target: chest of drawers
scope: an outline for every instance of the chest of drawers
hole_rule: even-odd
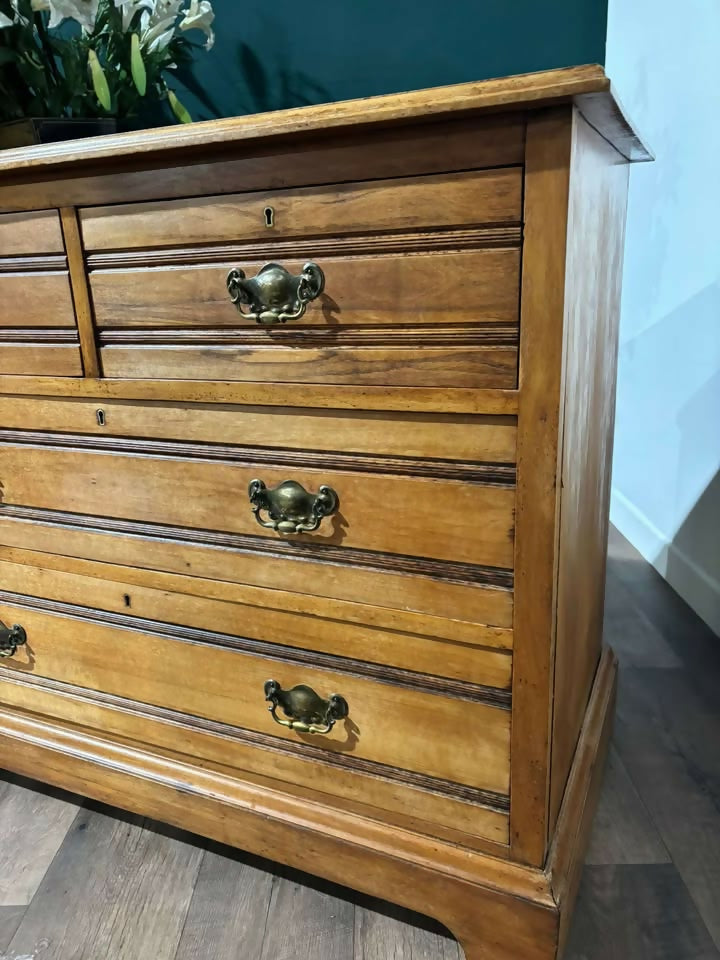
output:
[[[615,664],[601,637],[617,328],[628,162],[648,155],[618,107],[601,68],[587,67],[337,105],[7,152],[0,156],[0,490],[0,765],[193,830],[438,917],[458,936],[469,960],[548,960],[562,951],[612,715]]]

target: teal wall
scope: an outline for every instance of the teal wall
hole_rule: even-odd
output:
[[[242,114],[434,86],[586,63],[604,63],[608,0],[447,0],[443,3],[431,0],[321,0],[315,3],[296,0],[215,0],[217,37],[215,48],[209,54],[199,54],[193,72],[197,85],[209,95],[205,104],[189,93],[182,95],[195,119]]]

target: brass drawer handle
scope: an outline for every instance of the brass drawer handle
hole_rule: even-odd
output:
[[[230,271],[227,278],[227,286],[231,299],[243,317],[261,324],[270,325],[301,319],[305,312],[307,304],[323,292],[325,279],[322,269],[313,262],[307,262],[299,276],[292,275],[282,266],[276,263],[266,263],[254,278],[248,279],[243,269],[235,268]],[[247,311],[242,309],[243,305],[250,307]]]
[[[26,644],[27,640],[25,629],[21,625],[16,624],[9,628],[0,621],[0,658],[8,658],[14,656],[17,651],[17,648]]]
[[[323,518],[336,512],[339,505],[338,495],[330,486],[321,485],[317,494],[308,493],[301,484],[289,479],[273,489],[268,489],[262,480],[256,479],[249,484],[248,493],[253,512],[259,525],[283,534],[294,535],[317,530]],[[262,517],[263,512],[267,514],[267,518]]]
[[[336,721],[343,719],[349,715],[348,703],[343,697],[333,693],[326,701],[307,685],[298,685],[285,692],[276,680],[268,680],[264,686],[265,698],[270,704],[269,709],[276,723],[301,733],[326,734],[331,731]],[[277,715],[280,708],[285,718]]]

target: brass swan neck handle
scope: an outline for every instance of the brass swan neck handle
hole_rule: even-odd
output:
[[[336,722],[348,716],[349,708],[347,701],[339,694],[332,694],[326,699],[321,698],[311,687],[302,684],[285,691],[276,680],[268,680],[264,686],[265,699],[270,703],[269,709],[275,722],[287,728],[301,733],[326,734],[330,732]]]
[[[301,319],[306,311],[307,304],[318,297],[324,290],[325,278],[322,269],[315,263],[307,262],[299,276],[294,276],[278,263],[269,263],[263,266],[255,277],[249,279],[241,268],[232,268],[227,277],[227,288],[231,299],[242,316],[259,324],[270,325]]]
[[[286,480],[274,489],[268,489],[262,480],[256,479],[249,484],[248,493],[251,506],[258,523],[265,528],[274,530],[282,534],[291,535],[312,532],[318,529],[323,518],[337,512],[339,505],[339,496],[330,486],[321,485],[317,494],[308,493],[301,484],[291,480]]]
[[[17,651],[17,648],[26,644],[27,640],[25,629],[21,625],[15,624],[10,628],[7,627],[0,621],[0,658],[8,658],[14,656]]]

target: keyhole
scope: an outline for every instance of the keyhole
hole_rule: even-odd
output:
[[[267,206],[264,210],[265,224],[266,228],[270,228],[274,226],[274,210],[271,206]]]
[[[106,426],[106,418],[105,411],[99,408],[96,412],[96,416],[97,422],[99,426]]]
[[[125,607],[130,607],[131,605],[131,598],[129,594],[124,594],[123,597]]]

